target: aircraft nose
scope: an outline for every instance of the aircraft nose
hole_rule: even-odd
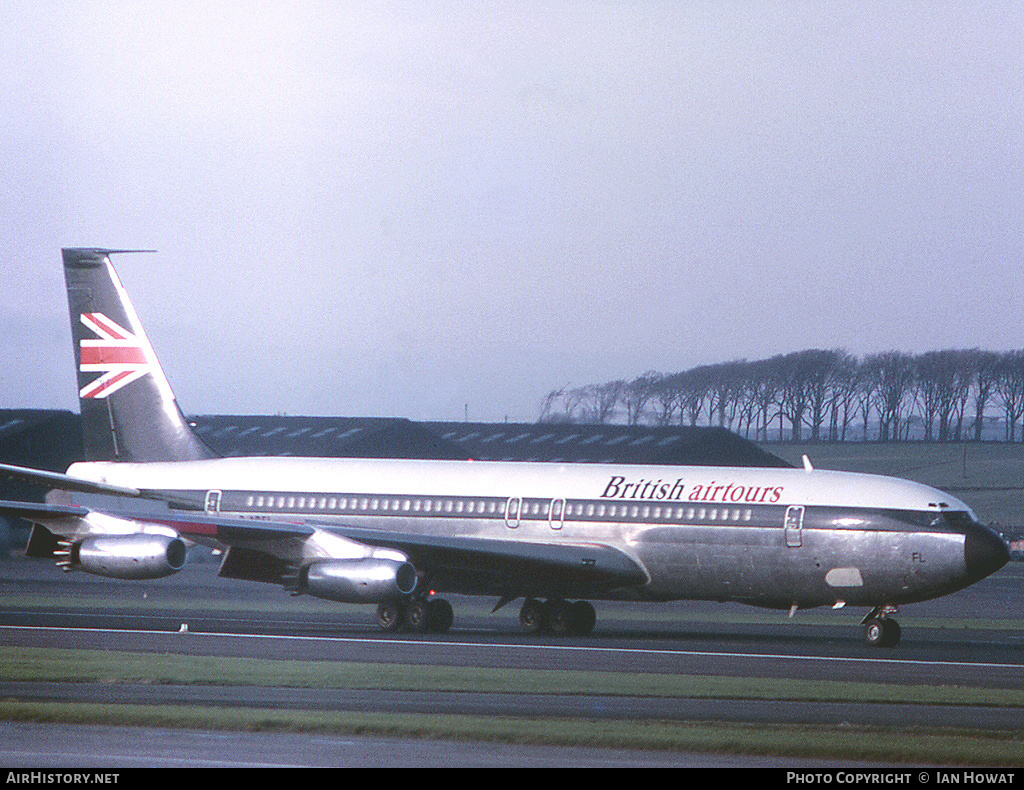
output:
[[[1009,550],[1004,541],[995,533],[982,525],[974,523],[965,532],[964,550],[967,573],[972,582],[982,579],[1004,566],[1009,560]]]

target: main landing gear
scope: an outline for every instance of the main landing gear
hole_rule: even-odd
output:
[[[901,630],[899,623],[889,616],[897,611],[895,606],[880,606],[871,611],[862,622],[864,628],[865,640],[868,645],[874,647],[894,647],[900,642]]]
[[[539,600],[527,597],[520,611],[519,618],[523,631],[529,634],[546,634],[580,636],[590,634],[596,623],[596,611],[588,601],[569,602],[561,599]],[[418,633],[446,633],[453,624],[453,611],[449,602],[441,598],[414,597],[406,600],[397,599],[379,603],[376,614],[377,623],[385,632],[396,632],[402,630]]]
[[[568,602],[560,599],[542,601],[528,597],[521,608],[519,617],[521,626],[526,633],[549,633],[557,635],[588,635],[593,629],[596,622],[596,613],[593,606],[587,601]]]
[[[387,601],[379,604],[376,615],[377,623],[384,631],[393,632],[403,629],[418,633],[446,633],[453,623],[453,608],[447,600],[440,598],[414,598],[408,601],[398,600]]]

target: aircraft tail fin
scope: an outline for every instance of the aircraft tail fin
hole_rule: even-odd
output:
[[[120,252],[145,252],[141,250],[114,250],[94,248],[66,248],[62,250],[75,356],[86,459],[93,461],[128,461],[135,462],[196,460],[215,456],[191,430],[178,407],[172,391],[127,294],[110,262],[109,255]]]

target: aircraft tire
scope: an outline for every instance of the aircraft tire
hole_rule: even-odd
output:
[[[433,633],[446,633],[452,626],[454,617],[453,609],[450,603],[444,599],[436,598],[426,602],[426,630]]]
[[[400,601],[386,601],[379,604],[376,613],[376,620],[381,629],[387,632],[394,632],[399,630],[406,622],[405,604]]]
[[[547,629],[548,622],[546,605],[537,599],[527,598],[524,602],[519,614],[519,618],[521,626],[526,633],[531,634],[541,633]]]
[[[548,627],[553,634],[560,636],[566,635],[574,633],[573,624],[573,613],[571,604],[563,600],[557,599],[546,603],[548,619]]]
[[[864,631],[866,644],[873,647],[894,647],[899,643],[901,635],[901,628],[897,622],[889,618],[873,618],[865,623]]]
[[[429,630],[428,602],[424,600],[414,600],[405,607],[405,624],[410,631],[417,633],[422,633]]]
[[[596,613],[593,605],[586,601],[575,601],[571,606],[571,620],[572,628],[571,633],[575,635],[587,635],[591,633],[596,623]]]

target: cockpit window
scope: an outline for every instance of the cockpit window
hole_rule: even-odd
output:
[[[937,515],[931,522],[930,526],[935,527],[946,527],[958,531],[971,524],[975,521],[973,514],[966,511],[946,511]]]

